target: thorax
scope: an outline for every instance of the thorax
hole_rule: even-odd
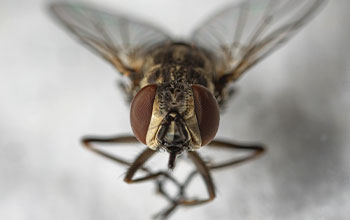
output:
[[[154,49],[147,57],[143,66],[143,77],[140,83],[140,88],[144,87],[145,85],[157,83],[157,84],[166,83],[182,83],[191,85],[192,84],[199,84],[207,87],[210,91],[214,92],[214,69],[211,61],[204,52],[187,44],[179,43],[170,43]]]

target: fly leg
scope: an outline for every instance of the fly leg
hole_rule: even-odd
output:
[[[232,159],[227,161],[216,163],[211,162],[206,164],[203,161],[197,153],[193,152],[189,155],[193,158],[191,158],[195,163],[197,167],[197,170],[192,171],[188,176],[184,183],[182,185],[180,195],[184,195],[186,188],[190,183],[197,173],[201,174],[207,187],[209,194],[209,199],[205,200],[201,202],[196,201],[192,202],[187,201],[183,205],[194,205],[201,204],[205,202],[209,201],[215,197],[215,189],[211,179],[209,171],[231,166],[237,165],[244,162],[254,159],[262,155],[265,151],[265,147],[261,145],[244,145],[217,140],[213,140],[207,147],[227,148],[229,149],[236,150],[253,151],[250,155],[244,157]]]
[[[237,159],[237,158],[222,162],[218,163],[214,163],[208,164],[207,165],[210,170],[214,170],[230,166],[237,165],[244,162],[254,159],[260,156],[266,151],[264,146],[260,144],[252,145],[245,145],[228,142],[219,140],[214,140],[206,147],[226,148],[226,149],[235,150],[251,151],[252,152],[250,155],[243,157]]]
[[[85,147],[94,152],[107,158],[124,165],[129,166],[127,173],[124,180],[129,183],[141,182],[153,179],[156,181],[158,192],[170,202],[170,206],[161,212],[154,216],[154,218],[161,219],[166,219],[181,205],[190,206],[199,205],[210,201],[215,198],[215,189],[209,170],[213,170],[230,166],[236,165],[255,158],[261,155],[266,149],[260,145],[243,145],[221,141],[214,141],[208,146],[238,150],[245,150],[252,151],[252,154],[245,157],[240,158],[218,163],[210,163],[206,164],[196,152],[189,152],[189,156],[194,163],[197,169],[191,172],[183,184],[180,183],[166,171],[150,172],[152,171],[144,166],[144,165],[149,158],[151,158],[155,151],[148,149],[144,150],[135,160],[133,164],[120,157],[110,154],[95,147],[90,143],[94,142],[99,143],[138,143],[137,139],[132,136],[118,136],[120,137],[104,138],[88,137],[83,139],[82,141]],[[208,192],[209,196],[207,199],[191,199],[186,197],[185,192],[186,188],[190,183],[195,175],[199,173],[202,176]],[[173,198],[163,189],[163,185],[166,180],[172,181],[178,187],[179,191],[177,195]],[[134,179],[133,178],[135,174],[139,169],[147,173],[145,176]]]
[[[162,211],[158,213],[153,216],[153,219],[165,220],[166,219],[175,211],[179,204],[178,202],[173,202],[169,207]]]
[[[82,140],[83,145],[88,149],[104,157],[123,165],[129,166],[127,173],[124,180],[128,183],[133,183],[145,181],[152,179],[156,181],[157,186],[157,191],[171,203],[170,207],[165,210],[154,216],[154,218],[161,219],[166,219],[177,207],[180,204],[177,197],[173,198],[164,190],[163,185],[166,180],[172,181],[179,189],[183,186],[173,177],[167,171],[163,171],[153,172],[149,169],[144,166],[145,162],[156,152],[149,149],[144,150],[135,160],[133,163],[131,163],[124,159],[115,155],[110,154],[105,151],[99,149],[91,143],[98,143],[102,144],[105,143],[109,144],[132,143],[139,143],[134,136],[118,136],[116,137],[103,138],[99,137],[84,137]],[[135,179],[132,178],[139,169],[147,173],[145,176]]]
[[[189,157],[192,159],[195,164],[197,169],[190,173],[185,182],[178,187],[179,193],[173,199],[169,197],[171,204],[170,206],[154,216],[154,219],[159,219],[163,220],[168,218],[176,209],[178,206],[183,205],[190,206],[202,204],[210,201],[215,198],[215,188],[209,171],[207,167],[204,162],[196,152],[188,152]],[[186,186],[189,184],[193,177],[198,171],[202,175],[208,191],[209,198],[205,199],[192,199],[186,198],[185,191]],[[162,182],[159,189],[162,189]]]
[[[106,152],[95,147],[92,143],[110,144],[129,143],[138,143],[137,139],[133,136],[119,136],[115,137],[103,137],[105,138],[97,137],[83,137],[81,141],[82,141],[83,146],[87,148],[87,149],[104,157],[123,165],[130,166],[131,166],[131,163],[124,159]]]
[[[129,183],[133,183],[140,182],[156,178],[162,176],[168,179],[169,179],[179,186],[181,184],[167,172],[162,171],[154,172],[155,173],[150,172],[146,175],[145,176],[134,179],[133,178],[138,169],[145,169],[145,167],[143,167],[144,164],[156,151],[147,148],[139,155],[131,165],[128,170],[124,179],[125,182]]]
[[[125,182],[130,183],[140,182],[155,178],[159,176],[163,176],[169,179],[175,183],[175,184],[180,185],[177,180],[170,175],[166,172],[160,171],[154,173],[151,170],[144,166],[145,162],[156,152],[148,148],[143,151],[132,163],[118,156],[109,153],[98,148],[91,143],[121,144],[122,143],[139,143],[137,139],[133,136],[118,136],[116,137],[110,137],[106,138],[96,137],[84,137],[82,140],[83,145],[88,149],[104,157],[123,165],[129,166],[129,168],[124,179]],[[139,169],[147,173],[145,176],[135,179],[132,178]]]
[[[188,152],[188,154],[190,158],[194,163],[196,167],[195,171],[191,172],[185,181],[182,185],[179,194],[181,199],[177,202],[182,205],[190,206],[195,205],[199,205],[210,201],[214,199],[216,195],[215,192],[215,187],[208,167],[205,163],[201,158],[197,152],[193,151],[192,152]],[[208,198],[206,199],[189,199],[185,197],[185,189],[197,172],[198,173],[202,176],[202,177],[207,189],[208,194]]]
[[[197,173],[197,169],[189,174],[189,177],[186,178],[186,181],[182,184],[177,184],[178,188],[178,194],[172,198],[163,187],[166,182],[167,179],[157,179],[158,192],[162,194],[169,202],[170,204],[169,206],[153,216],[153,219],[157,219],[164,220],[168,218],[182,203],[185,199],[185,189],[191,180],[193,175]]]
[[[211,142],[208,146],[212,147],[225,148],[235,150],[240,150],[249,151],[253,152],[247,156],[239,158],[232,159],[227,161],[216,163],[208,163],[206,164],[196,152],[189,152],[189,156],[195,164],[197,169],[191,172],[188,176],[183,184],[181,185],[178,196],[179,199],[173,204],[180,205],[199,205],[210,201],[215,198],[215,188],[209,171],[231,166],[237,165],[244,162],[254,159],[261,155],[265,152],[264,146],[260,145],[244,145],[233,143],[217,140]],[[210,198],[204,199],[192,199],[186,198],[185,193],[186,189],[198,172],[202,176],[208,192]]]

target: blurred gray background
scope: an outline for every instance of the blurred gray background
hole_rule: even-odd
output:
[[[132,132],[129,125],[129,110],[120,91],[116,87],[116,80],[122,78],[111,66],[84,48],[63,31],[48,15],[45,7],[49,1],[37,0],[1,0],[0,5],[0,210],[0,219],[22,220],[27,219],[89,219],[93,220],[100,219],[146,219],[167,204],[155,194],[153,183],[128,185],[122,181],[126,169],[94,155],[81,147],[79,140],[82,135],[89,134],[109,135]],[[350,78],[349,74],[350,34],[350,5],[348,0],[334,0],[329,2],[321,13],[284,47],[254,68],[237,83],[238,92],[222,117],[218,136],[245,142],[262,142],[268,146],[268,153],[261,158],[236,168],[214,173],[218,196],[212,203],[194,208],[178,210],[172,219],[285,219],[334,219],[341,220],[350,219],[350,160],[350,126]],[[219,1],[203,0],[188,1],[136,0],[130,1],[104,0],[97,3],[102,6],[145,19],[176,34],[187,33],[210,14],[228,4],[228,0]],[[135,156],[143,147],[139,146],[130,153]]]

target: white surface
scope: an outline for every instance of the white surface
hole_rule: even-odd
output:
[[[125,169],[92,154],[81,147],[79,141],[81,136],[87,134],[112,134],[129,133],[128,108],[115,85],[116,79],[122,78],[109,65],[81,46],[50,19],[45,10],[46,1],[21,1],[1,0],[0,5],[0,150],[0,219],[22,220],[27,219],[92,219],[145,219],[165,205],[164,201],[154,194],[154,184],[127,185],[122,181]],[[342,220],[349,219],[350,207],[350,185],[349,146],[350,123],[349,28],[349,0],[334,0],[300,33],[287,45],[252,70],[237,84],[239,91],[223,116],[218,136],[243,141],[260,141],[268,146],[268,153],[262,158],[239,167],[213,174],[219,194],[213,202],[205,206],[177,211],[172,219],[292,219],[333,219]],[[184,33],[228,1],[127,1],[103,0],[99,4],[142,17],[169,29],[174,33]],[[131,154],[138,154],[136,149]]]

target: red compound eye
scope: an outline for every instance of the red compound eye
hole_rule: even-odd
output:
[[[202,142],[201,146],[208,144],[215,136],[217,132],[220,118],[219,113],[219,107],[217,102],[215,98],[211,92],[205,87],[200,85],[192,85],[192,87],[194,98],[195,110],[198,123],[200,131]]]
[[[132,129],[134,134],[138,140],[144,144],[146,144],[146,137],[149,125],[151,120],[154,100],[156,95],[157,85],[152,84],[144,87],[136,94],[132,101],[130,112],[130,120]]]

